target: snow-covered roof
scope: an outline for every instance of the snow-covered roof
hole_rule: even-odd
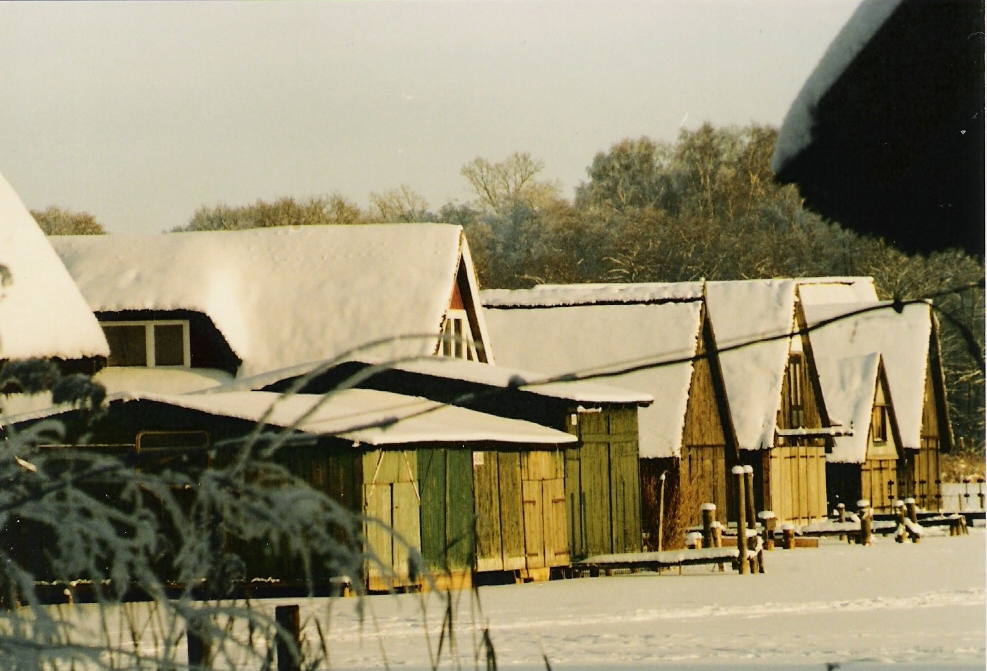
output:
[[[450,303],[461,258],[470,267],[468,248],[460,226],[440,224],[313,226],[254,230],[150,235],[74,236],[54,240],[54,246],[94,311],[147,310],[192,310],[208,315],[242,363],[238,376],[246,376],[330,357],[382,340],[372,351],[387,358],[431,355],[436,349],[443,319]]]
[[[140,393],[127,395],[121,402],[146,400],[221,416],[256,422],[263,420],[266,424],[283,428],[292,427],[309,434],[330,435],[374,446],[383,446],[422,443],[473,443],[483,441],[528,444],[565,444],[577,441],[575,436],[526,421],[502,418],[471,410],[442,404],[421,398],[367,389],[347,389],[324,396],[304,394],[286,396],[271,392],[246,391],[209,394],[164,394]]]
[[[660,285],[642,285],[638,294],[642,302],[633,302],[634,285],[609,285],[613,289],[574,286],[569,293],[561,288],[537,289],[513,292],[513,298],[500,293],[499,306],[513,304],[522,309],[484,309],[492,338],[497,342],[499,361],[505,364],[555,375],[577,372],[604,372],[627,365],[675,360],[694,356],[697,350],[701,310],[702,285],[698,283],[698,293],[692,287],[667,285],[667,296],[694,296],[689,301],[651,302],[641,296],[656,296],[651,288]],[[655,404],[639,410],[640,455],[645,458],[679,456],[693,366],[689,361],[604,378],[608,383],[654,396]],[[536,309],[542,293],[554,293],[562,302],[556,307]],[[606,295],[625,297],[619,301],[595,302],[595,296]],[[586,292],[586,304],[575,304]],[[483,292],[484,302],[490,294]]]
[[[528,290],[485,290],[481,292],[481,298],[485,307],[492,308],[547,307],[605,304],[640,303],[651,303],[701,299],[703,287],[702,282],[684,282],[682,283],[630,283],[558,285],[540,285]]]
[[[824,356],[818,353],[814,345],[813,350],[821,386],[831,420],[842,424],[845,429],[853,428],[849,435],[835,437],[832,452],[826,455],[827,461],[838,463],[862,463],[866,460],[870,424],[881,357],[877,352],[860,356],[840,356],[835,352],[826,352],[838,356]]]
[[[813,138],[814,114],[822,98],[866,46],[877,31],[894,12],[903,0],[864,0],[831,43],[793,102],[783,121],[772,160],[772,170],[779,173],[786,162],[808,146]]]
[[[109,350],[104,336],[93,314],[44,234],[8,182],[0,174],[0,266],[7,266],[10,282],[5,284],[0,276],[0,359],[47,358],[75,359],[96,356],[106,356]]]
[[[793,332],[795,303],[795,279],[765,279],[761,280],[706,282],[706,296],[709,313],[720,352],[720,363],[739,447],[748,450],[765,449],[773,446],[777,414],[781,401],[781,392],[790,349],[790,339],[784,336]]]
[[[874,279],[868,276],[861,277],[822,277],[796,278],[799,288],[799,298],[803,303],[814,304],[853,303],[878,300]]]
[[[816,358],[860,355],[879,352],[882,356],[902,440],[902,447],[916,449],[921,446],[921,429],[932,322],[931,307],[924,303],[906,305],[900,314],[895,310],[892,302],[875,302],[804,306],[813,352]],[[820,323],[832,319],[837,320],[822,327],[815,327]],[[838,317],[861,311],[867,311],[842,318]],[[826,400],[828,405],[831,398],[827,395]]]
[[[104,386],[108,394],[139,390],[156,393],[172,394],[189,393],[232,382],[233,377],[224,371],[212,369],[153,367],[106,367],[97,372],[93,379]]]

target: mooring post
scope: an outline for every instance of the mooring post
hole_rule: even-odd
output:
[[[781,525],[783,544],[783,548],[787,550],[794,549],[795,547],[795,529],[794,524],[787,522]]]
[[[762,521],[763,531],[764,549],[768,551],[773,551],[774,547],[774,538],[777,522],[776,517],[773,511],[766,510],[758,513],[758,518]]]
[[[747,530],[746,511],[745,476],[744,467],[739,465],[732,468],[732,473],[737,477],[738,507],[737,538],[738,558],[738,570],[740,574],[746,574],[748,570],[746,528]]]
[[[276,637],[277,665],[278,671],[300,671],[301,667],[300,650],[300,624],[299,607],[295,605],[288,605],[275,607],[275,620],[279,628]]]
[[[858,510],[858,515],[860,519],[860,531],[858,540],[858,544],[869,546],[873,543],[871,538],[872,530],[872,513],[869,500],[862,499],[857,502]]]
[[[712,529],[715,518],[716,505],[712,503],[703,503],[701,507],[703,531],[702,538],[702,547],[707,548],[714,547],[713,533]]]
[[[917,509],[916,500],[913,498],[907,498],[904,500],[904,504],[907,510],[908,517],[912,522],[917,524]]]
[[[907,533],[905,525],[906,514],[904,501],[896,500],[893,504],[893,509],[896,523],[895,540],[899,543],[904,543],[905,538]]]
[[[756,529],[756,521],[754,499],[753,474],[753,468],[749,465],[744,465],[744,473],[746,497],[746,515],[749,529]]]

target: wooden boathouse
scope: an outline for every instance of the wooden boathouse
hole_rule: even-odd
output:
[[[642,365],[636,371],[605,378],[606,382],[653,395],[657,402],[640,411],[640,479],[643,527],[647,548],[682,547],[682,526],[699,523],[700,503],[715,502],[720,520],[726,523],[729,507],[727,469],[736,463],[737,451],[713,329],[706,310],[702,283],[550,285],[526,290],[481,292],[487,323],[498,346],[499,362],[524,367],[539,365],[550,374],[589,371],[607,372],[607,368]]]

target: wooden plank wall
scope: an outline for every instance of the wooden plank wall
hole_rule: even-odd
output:
[[[429,567],[445,571],[468,569],[474,566],[474,494],[472,451],[464,448],[450,449],[443,447],[418,449],[418,466],[421,507],[422,554]]]
[[[826,517],[826,466],[824,449],[814,446],[797,445],[778,447],[765,451],[768,464],[765,470],[767,500],[759,501],[755,498],[755,508],[772,510],[780,521],[791,521],[797,523],[807,523]]]
[[[369,549],[379,562],[368,562],[367,570],[368,589],[381,590],[414,583],[408,564],[409,547],[421,551],[421,516],[417,477],[418,460],[415,451],[375,450],[364,453],[362,459],[364,510],[367,516],[379,522],[366,522],[365,529]]]

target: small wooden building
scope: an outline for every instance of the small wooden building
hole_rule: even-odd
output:
[[[606,382],[653,395],[657,402],[640,411],[640,479],[643,528],[648,548],[681,546],[683,538],[667,537],[685,526],[700,522],[700,503],[715,502],[719,518],[726,523],[728,511],[728,468],[736,463],[737,451],[713,329],[707,314],[702,283],[648,284],[547,285],[519,291],[483,291],[482,298],[491,334],[498,344],[500,362],[523,367],[537,367],[554,374],[635,367],[634,371],[606,378]],[[659,531],[659,521],[664,516],[666,531]]]
[[[840,351],[846,356],[862,355],[878,351],[881,355],[900,433],[897,479],[898,497],[914,497],[919,506],[928,510],[938,510],[941,504],[941,487],[939,455],[952,449],[953,437],[949,421],[938,333],[938,324],[929,304],[923,303],[896,306],[890,302],[867,301],[851,303],[817,304],[805,303],[810,326],[826,322],[812,336],[819,341],[825,338],[839,343]]]
[[[320,393],[353,384],[363,387],[419,396],[507,418],[523,420],[573,435],[580,441],[558,452],[527,453],[505,452],[474,454],[473,473],[477,520],[477,569],[525,571],[567,565],[570,561],[595,554],[639,551],[641,547],[640,493],[638,483],[638,409],[653,402],[650,395],[589,382],[556,382],[541,384],[546,375],[436,356],[407,362],[378,364],[347,362],[308,379],[300,389],[307,393]],[[521,569],[520,540],[504,535],[517,524],[515,513],[498,500],[520,484],[526,509],[534,515],[525,518],[525,535],[537,530],[526,521],[565,511],[564,536],[556,531],[546,532],[545,550],[536,556],[529,547],[526,567]],[[288,377],[263,388],[280,392],[298,383],[296,378]],[[531,577],[548,576],[544,569]]]
[[[900,434],[885,370],[880,354],[876,353],[858,357],[840,357],[838,351],[830,358],[829,342],[819,334],[812,334],[822,387],[833,421],[841,423],[847,431],[845,435],[836,437],[833,449],[827,456],[827,499],[831,510],[841,503],[849,510],[853,510],[860,499],[869,500],[875,512],[892,513],[894,502],[900,498],[897,483],[897,470],[900,453]]]
[[[97,432],[102,440],[140,452],[150,436],[158,446],[180,447],[193,439],[199,447],[246,437],[261,418],[271,427],[288,428],[310,439],[289,441],[278,453],[278,462],[354,512],[367,517],[364,532],[370,553],[378,560],[366,563],[363,578],[371,591],[422,584],[422,572],[469,572],[476,554],[473,531],[474,501],[471,470],[478,454],[512,454],[527,466],[512,494],[500,496],[500,511],[522,524],[504,529],[505,545],[529,526],[519,550],[523,561],[544,551],[545,544],[535,529],[538,525],[564,534],[564,510],[541,512],[536,523],[528,521],[522,497],[531,495],[529,482],[537,482],[539,456],[529,457],[526,452],[561,455],[561,447],[576,440],[568,434],[523,421],[510,420],[462,408],[376,390],[348,389],[335,392],[327,398],[306,394],[283,396],[275,393],[247,391],[188,395],[140,394],[115,402]],[[297,566],[277,556],[242,548],[249,578],[273,579],[282,584],[301,584],[305,577]],[[420,553],[424,564],[409,559]],[[332,576],[316,575],[318,581]]]
[[[754,468],[754,497],[757,510],[773,510],[778,520],[807,523],[827,517],[825,455],[840,427],[831,427],[821,391],[811,345],[803,329],[805,322],[794,279],[710,282],[706,284],[707,302],[720,353],[720,360],[739,448],[740,462]]]

